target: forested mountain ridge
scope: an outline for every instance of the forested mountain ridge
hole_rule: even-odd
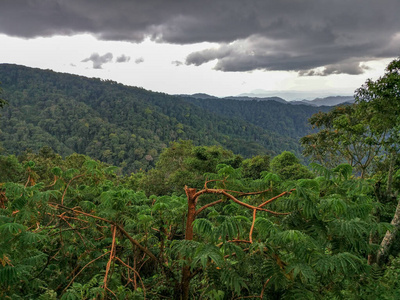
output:
[[[289,103],[282,103],[274,100],[266,101],[249,100],[245,101],[230,99],[220,99],[217,101],[213,99],[201,99],[187,98],[187,100],[211,112],[214,112],[220,115],[238,118],[241,118],[248,122],[261,127],[266,130],[273,131],[278,133],[283,136],[293,138],[297,140],[310,132],[310,128],[308,121],[312,114],[322,111],[329,111],[330,107],[313,107],[306,105],[292,105]]]
[[[10,103],[2,112],[0,142],[7,153],[19,153],[29,148],[35,151],[46,144],[62,155],[66,155],[76,152],[86,154],[103,161],[124,167],[127,172],[152,167],[160,152],[172,141],[182,139],[190,139],[196,144],[208,145],[219,144],[243,156],[250,156],[258,154],[277,154],[287,149],[300,154],[299,138],[307,131],[307,119],[319,109],[307,106],[291,108],[290,104],[280,107],[279,113],[272,108],[279,104],[269,100],[263,108],[257,101],[213,100],[195,101],[191,98],[182,98],[161,93],[151,92],[141,88],[126,86],[112,81],[108,81],[8,64],[1,64],[0,69],[0,80],[3,91],[3,97]],[[299,118],[292,112],[304,110],[300,121],[293,121]],[[239,103],[246,105],[248,109],[244,109]],[[295,133],[290,127],[298,127]]]

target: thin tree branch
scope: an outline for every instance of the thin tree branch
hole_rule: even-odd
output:
[[[72,279],[69,283],[64,289],[62,293],[64,293],[67,289],[73,282],[78,275],[87,267],[94,262],[104,256],[108,254],[110,251],[107,252],[94,259],[85,265]]]
[[[252,243],[253,243],[253,241],[252,237],[254,229],[256,217],[256,213],[257,211],[255,208],[253,211],[253,218],[252,223],[249,234],[249,242]]]
[[[281,197],[287,194],[292,194],[290,193],[296,189],[293,189],[288,192],[286,191],[272,198],[271,198],[263,203],[257,206],[260,208],[266,205],[267,204],[268,204]]]
[[[54,177],[54,181],[49,185],[44,187],[47,188],[54,186],[56,183],[58,178],[55,174]]]
[[[131,269],[138,277],[140,281],[143,288],[143,294],[145,300],[146,298],[146,290],[143,282],[138,272],[133,268],[129,265],[124,262],[118,257],[116,255],[115,259],[119,261],[126,267],[129,269]]]
[[[287,215],[291,213],[284,213],[276,212],[251,205],[241,201],[232,195],[226,192],[225,190],[221,189],[208,189],[206,190],[202,190],[194,194],[193,198],[197,200],[197,198],[204,194],[210,193],[211,194],[220,194],[224,195],[228,198],[237,203],[240,205],[252,210],[257,209],[255,210],[263,211],[276,215]]]
[[[220,199],[220,200],[215,201],[211,203],[205,205],[197,210],[196,209],[195,215],[197,215],[201,213],[201,212],[207,208],[208,208],[224,201],[224,199]]]
[[[76,179],[86,175],[87,174],[79,174],[81,175],[77,175],[72,178],[68,183],[62,195],[61,201],[61,205],[63,205],[63,203],[67,190],[70,185],[72,181]]]
[[[105,293],[106,295],[107,287],[108,275],[112,260],[114,259],[115,244],[116,230],[116,225],[112,226],[113,234],[112,238],[112,242],[110,254],[110,257],[106,267],[106,270],[104,278],[104,282],[103,286],[104,286]]]

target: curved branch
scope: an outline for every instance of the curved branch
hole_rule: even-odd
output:
[[[249,239],[250,243],[253,243],[252,236],[254,229],[256,217],[256,213],[257,211],[255,208],[253,211],[253,218],[252,223],[249,234]]]
[[[69,283],[64,289],[63,291],[64,293],[67,289],[73,282],[78,275],[88,266],[97,260],[106,255],[111,251],[109,251],[105,253],[94,259],[85,265],[72,279]]]
[[[146,298],[146,290],[143,282],[138,272],[133,268],[129,265],[122,261],[120,258],[116,256],[115,259],[119,261],[126,267],[130,269],[138,276],[141,283],[143,290],[143,294],[145,300]]]
[[[116,231],[116,226],[114,225],[112,228],[113,232],[111,249],[110,253],[110,257],[106,267],[106,270],[104,278],[104,291],[106,294],[107,288],[108,274],[110,269],[111,263],[115,256],[114,254],[115,250]]]
[[[286,191],[272,198],[271,198],[263,203],[257,206],[260,208],[273,201],[287,194],[290,194],[296,189],[292,189],[288,192]]]
[[[56,183],[58,178],[55,174],[54,177],[54,181],[49,185],[44,187],[47,188],[54,186]]]
[[[85,175],[87,174],[79,174],[81,175],[77,175],[70,180],[67,185],[63,193],[61,200],[61,204],[63,205],[64,198],[66,194],[68,188],[72,181]]]
[[[252,210],[256,210],[263,211],[276,215],[287,215],[291,213],[284,213],[276,212],[266,209],[264,209],[260,207],[253,206],[239,200],[235,197],[224,190],[222,189],[204,189],[192,195],[194,196],[193,197],[197,202],[197,198],[204,194],[221,194],[225,196],[240,205]],[[270,198],[271,202],[272,201],[276,199],[271,200]]]
[[[262,194],[268,192],[269,192],[273,189],[268,189],[266,190],[254,192],[242,192],[231,190],[224,190],[227,192],[240,194],[237,196],[243,197],[241,196],[257,195]]]
[[[220,200],[215,201],[211,203],[205,205],[197,210],[196,209],[195,216],[197,215],[207,208],[215,205],[224,201],[224,199],[220,199]]]

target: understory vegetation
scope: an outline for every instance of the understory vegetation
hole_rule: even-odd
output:
[[[120,168],[82,154],[60,155],[50,147],[44,146],[38,151],[25,151],[17,155],[0,155],[0,299],[305,299],[400,299],[400,249],[399,245],[400,209],[398,194],[400,187],[399,127],[400,123],[400,59],[391,62],[384,75],[376,81],[368,80],[356,93],[356,103],[313,115],[310,121],[316,131],[300,139],[305,153],[312,162],[307,166],[292,152],[284,151],[277,155],[259,154],[245,159],[220,145],[199,145],[185,139],[172,142],[158,154],[153,167],[126,174]]]

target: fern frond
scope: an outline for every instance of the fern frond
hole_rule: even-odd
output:
[[[347,180],[351,177],[353,169],[351,165],[347,164],[341,164],[332,170],[332,171],[340,176],[345,180]]]
[[[240,295],[242,289],[247,289],[248,291],[248,287],[245,281],[245,279],[240,276],[234,269],[230,268],[223,268],[222,270],[221,279],[222,283],[227,287],[234,291],[236,294]]]
[[[3,266],[5,267],[0,266],[0,285],[7,286],[13,284],[19,280],[18,272],[20,268],[19,267],[11,266]]]
[[[305,284],[315,282],[316,275],[314,270],[308,264],[302,263],[293,263],[295,264],[291,264],[286,267],[286,272],[287,274],[291,273],[293,277],[293,279],[295,279],[299,276],[301,282]]]
[[[24,259],[24,260],[21,261],[21,264],[30,266],[34,266],[43,265],[47,259],[47,255],[44,253],[41,252],[37,254]]]
[[[213,224],[207,219],[201,218],[197,218],[193,223],[194,230],[196,233],[206,237],[208,237],[212,236],[213,232]]]
[[[259,238],[264,239],[277,232],[278,232],[278,228],[277,227],[274,223],[267,219],[262,217],[257,217],[255,221],[255,228]]]
[[[22,232],[26,231],[26,226],[23,225],[18,223],[6,223],[0,226],[0,237],[3,238],[8,238],[18,234]]]
[[[219,267],[223,265],[224,261],[224,259],[221,252],[219,248],[212,244],[201,244],[197,249],[194,255],[193,260],[191,265],[194,269],[199,262],[203,268],[206,268],[208,263],[215,263],[215,265]]]
[[[49,238],[47,235],[29,231],[26,231],[21,234],[20,241],[21,243],[26,245],[30,245],[41,242],[47,241]]]

